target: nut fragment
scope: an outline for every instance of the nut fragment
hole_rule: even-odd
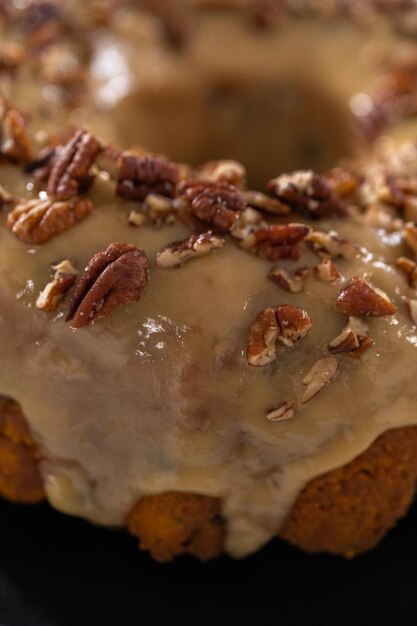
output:
[[[308,217],[319,218],[333,216],[344,216],[348,213],[346,207],[324,177],[318,175],[311,170],[302,170],[287,174],[283,174],[270,181],[267,188],[274,193],[283,202],[287,204],[297,212],[307,215]]]
[[[293,223],[282,225],[265,225],[262,223],[249,234],[249,236],[242,241],[242,247],[256,253],[267,260],[276,261],[283,258],[288,258],[297,259],[299,256],[298,245],[306,236],[310,230],[308,225],[297,223]]]
[[[245,183],[246,177],[246,169],[242,164],[234,160],[221,160],[217,161],[211,161],[206,163],[198,172],[198,178],[216,182],[222,182],[237,186],[241,186]]]
[[[178,179],[178,170],[176,165],[161,157],[150,155],[140,156],[126,152],[120,155],[118,162],[117,195],[126,200],[142,201],[151,193],[170,198],[174,197],[176,184]]]
[[[268,364],[275,360],[276,356],[276,343],[279,330],[274,308],[268,307],[260,313],[250,329],[249,338],[246,352],[248,364],[254,366],[263,366]]]
[[[349,320],[348,324],[338,336],[329,344],[328,349],[330,353],[335,354],[343,353],[347,352],[352,358],[358,358],[368,349],[374,344],[373,340],[368,336],[368,328],[366,323],[362,319],[351,316]]]
[[[307,386],[301,397],[301,403],[305,404],[315,396],[324,386],[330,382],[336,373],[338,366],[338,361],[334,356],[330,356],[318,360],[304,378],[302,383]]]
[[[247,204],[251,207],[275,215],[286,215],[292,211],[288,205],[284,204],[277,199],[258,191],[253,191],[249,190],[244,192]]]
[[[10,231],[23,242],[33,244],[43,244],[55,236],[67,230],[85,218],[92,212],[94,205],[89,199],[77,197],[66,201],[56,201],[50,198],[45,199],[23,200],[10,212],[7,218],[7,226]]]
[[[149,261],[145,253],[131,244],[121,243],[111,243],[107,249],[94,255],[86,267],[77,284],[73,298],[66,321],[71,321],[71,328],[78,329],[100,318],[107,316],[116,308],[123,304],[139,300],[148,280]]]
[[[411,299],[407,301],[407,304],[410,317],[414,325],[417,326],[417,300],[415,299]]]
[[[284,304],[279,306],[275,309],[268,307],[261,312],[250,328],[249,339],[247,347],[247,360],[250,365],[259,366],[263,366],[270,363],[275,360],[277,351],[276,344],[278,340],[286,346],[289,347],[306,335],[312,326],[311,320],[306,311],[288,304]]]
[[[353,174],[339,167],[336,167],[327,172],[323,177],[328,184],[340,198],[344,198],[353,194],[358,189],[358,180]]]
[[[200,234],[193,234],[186,240],[173,243],[161,251],[156,254],[156,262],[160,267],[169,268],[177,266],[193,258],[205,255],[215,249],[221,248],[224,244],[224,238],[214,235],[210,230]]]
[[[286,346],[289,347],[293,346],[296,341],[298,341],[308,333],[312,326],[311,320],[307,312],[300,308],[288,304],[284,304],[277,307],[275,311],[279,329],[278,340]]]
[[[128,217],[128,221],[129,225],[137,227],[139,227],[143,225],[145,221],[145,217],[143,213],[134,209],[132,209],[129,214]]]
[[[161,226],[163,224],[173,223],[176,219],[179,206],[178,205],[178,200],[168,198],[151,192],[146,198],[143,205],[144,208],[150,221],[157,226]]]
[[[391,301],[385,292],[373,286],[363,278],[358,277],[354,277],[346,287],[340,291],[336,299],[336,305],[339,311],[345,314],[355,316],[377,316],[392,315],[397,311],[396,307]]]
[[[293,406],[293,402],[290,400],[286,400],[278,407],[268,412],[266,415],[267,420],[274,423],[279,423],[293,419],[295,415]]]
[[[277,267],[273,267],[268,274],[268,278],[278,285],[283,289],[288,292],[295,293],[301,292],[303,288],[304,280],[305,276],[296,274],[296,272],[292,278],[283,268]]]
[[[13,195],[9,192],[0,184],[0,210],[13,204],[16,200]]]
[[[53,278],[40,293],[36,301],[36,307],[45,311],[55,311],[58,305],[64,297],[68,290],[74,285],[78,272],[69,260],[66,259],[50,267],[54,272]]]
[[[305,240],[311,249],[320,256],[342,257],[348,259],[357,258],[361,256],[360,247],[356,244],[339,236],[337,232],[332,230],[327,232],[316,230],[312,230],[306,235]]]
[[[340,279],[340,273],[337,267],[333,261],[329,258],[325,256],[318,265],[314,267],[314,272],[319,279],[325,282],[334,282]]]
[[[47,187],[48,195],[60,200],[65,200],[71,198],[79,193],[84,191],[90,186],[92,179],[89,172],[96,156],[102,151],[103,147],[99,141],[89,132],[79,128],[60,152],[55,156],[49,177]]]
[[[415,288],[417,287],[417,263],[405,257],[399,257],[396,261],[396,266],[407,276],[409,286]]]
[[[257,211],[251,207],[247,207],[239,213],[238,217],[230,229],[230,234],[234,237],[241,240],[247,240],[252,233],[261,223],[266,226],[267,224],[262,219],[262,215]]]
[[[245,197],[237,187],[226,183],[206,181],[183,181],[179,186],[178,190],[180,195],[188,202],[193,212],[202,222],[212,224],[221,230],[227,231],[231,228],[238,218],[239,212],[246,208],[246,204]]]

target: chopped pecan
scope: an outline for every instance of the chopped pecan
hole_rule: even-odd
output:
[[[245,184],[246,176],[246,169],[242,164],[234,160],[221,160],[219,161],[211,161],[206,163],[198,172],[198,178],[200,178],[216,182],[222,182],[236,186],[241,186]]]
[[[87,198],[75,198],[65,201],[56,201],[50,198],[44,199],[39,198],[32,200],[22,200],[9,214],[7,220],[7,226],[10,231],[23,242],[33,244],[43,244],[55,236],[67,230],[88,216],[94,208],[93,203]]]
[[[266,415],[267,420],[274,423],[283,422],[294,418],[295,415],[293,406],[293,402],[290,400],[285,400],[281,405],[276,408],[269,411]]]
[[[0,41],[0,74],[4,73],[13,74],[22,65],[25,56],[23,47],[18,43],[10,41]]]
[[[184,197],[189,204],[193,212],[202,222],[212,224],[221,230],[226,231],[232,227],[238,218],[239,212],[246,208],[246,204],[245,197],[239,189],[235,186],[220,182],[203,181],[183,181],[178,188],[180,195]]]
[[[337,360],[334,356],[330,356],[318,360],[304,378],[302,383],[307,386],[301,397],[302,404],[306,404],[310,400],[327,384],[330,382],[336,373],[338,366]]]
[[[396,211],[391,207],[375,203],[366,208],[363,218],[366,225],[377,228],[381,228],[388,231],[393,230],[393,226],[396,221]]]
[[[248,364],[254,366],[263,366],[268,364],[275,360],[276,356],[276,343],[278,336],[279,329],[275,311],[272,307],[268,307],[260,313],[250,329],[249,338],[246,352]]]
[[[161,157],[150,155],[140,156],[125,152],[119,156],[118,164],[117,195],[126,200],[142,201],[151,193],[153,193],[170,198],[174,197],[176,186],[178,179],[178,169],[176,165]]]
[[[129,225],[137,227],[139,227],[143,225],[145,221],[145,215],[139,211],[132,209],[129,214],[128,217],[128,221]]]
[[[417,263],[408,258],[404,257],[399,257],[396,261],[396,266],[404,273],[407,278],[409,286],[416,288],[417,286]]]
[[[341,199],[352,195],[358,189],[359,181],[353,174],[339,167],[336,167],[327,172],[323,177],[327,183]]]
[[[347,209],[336,193],[324,178],[310,170],[298,171],[288,174],[283,174],[270,181],[267,188],[272,192],[283,202],[287,204],[295,211],[313,218],[319,218],[333,216],[337,216],[344,217],[347,213]]]
[[[298,244],[304,239],[311,229],[305,224],[293,223],[282,225],[265,225],[261,224],[247,237],[242,242],[242,247],[256,253],[267,260],[276,261],[283,258],[290,258],[295,259],[299,258]]]
[[[246,240],[257,227],[262,224],[267,227],[267,223],[262,220],[262,215],[257,211],[251,207],[247,207],[239,213],[238,217],[230,229],[230,234],[234,237],[241,240]]]
[[[249,190],[244,192],[247,204],[251,207],[275,215],[287,215],[292,211],[288,205],[284,204],[277,199],[258,191],[253,191]]]
[[[324,257],[319,264],[314,267],[314,272],[319,279],[325,282],[334,282],[340,279],[341,275],[335,263],[328,257]]]
[[[409,249],[417,256],[417,227],[414,223],[410,222],[405,224],[403,232],[404,239]]]
[[[16,162],[24,162],[29,160],[31,156],[32,146],[31,140],[28,133],[25,120],[18,110],[10,108],[5,111],[4,116],[0,123],[0,154],[9,159]]]
[[[150,193],[146,198],[144,202],[144,208],[150,221],[154,224],[158,226],[165,224],[173,223],[176,220],[179,208],[179,200],[175,199],[171,199],[163,196],[152,193]]]
[[[51,266],[54,273],[52,282],[51,280],[40,293],[36,301],[36,307],[45,311],[55,311],[58,305],[62,300],[68,291],[75,283],[78,272],[69,260],[67,259]]]
[[[87,131],[79,128],[61,151],[57,154],[52,166],[48,181],[47,189],[48,195],[59,200],[66,200],[86,190],[90,185],[93,179],[89,172],[96,156],[101,152],[103,148],[101,144],[92,134]]]
[[[268,278],[278,285],[283,289],[288,292],[295,293],[302,291],[304,282],[305,275],[300,275],[295,273],[292,278],[287,271],[279,267],[273,267],[268,274]]]
[[[312,326],[311,320],[307,312],[300,308],[288,304],[284,304],[277,307],[275,311],[279,329],[278,340],[286,346],[289,347],[293,346],[296,341],[298,341],[308,333]]]
[[[414,325],[417,326],[417,300],[415,299],[409,299],[407,302],[408,311],[411,319]]]
[[[392,315],[397,311],[396,307],[382,290],[372,286],[369,282],[362,278],[358,277],[354,277],[346,287],[340,291],[336,299],[336,305],[339,311],[350,316],[377,316]]]
[[[343,353],[347,352],[351,357],[356,358],[360,357],[362,354],[374,344],[373,340],[368,336],[368,328],[365,322],[359,318],[351,316],[349,320],[348,324],[338,336],[329,344],[328,349],[330,353],[335,354]]]
[[[336,231],[332,230],[328,232],[316,230],[310,230],[310,232],[306,235],[305,240],[311,249],[317,254],[321,256],[341,257],[348,259],[357,258],[361,256],[361,251],[358,245],[348,240],[341,238]]]
[[[277,351],[277,340],[289,347],[294,345],[294,343],[306,335],[312,326],[311,320],[306,311],[288,304],[284,304],[279,306],[275,309],[268,307],[261,312],[250,328],[249,339],[247,347],[247,360],[249,365],[259,366],[263,366],[270,363],[275,360]]]
[[[108,315],[116,308],[123,304],[139,300],[148,280],[149,262],[145,253],[131,244],[119,243],[111,243],[107,249],[94,255],[86,267],[77,284],[73,298],[66,321],[71,321],[71,328],[78,329]]]
[[[169,268],[177,266],[193,258],[204,255],[215,249],[221,248],[224,244],[224,238],[214,235],[210,230],[200,234],[193,234],[186,240],[173,243],[161,251],[156,254],[156,262],[160,267]]]

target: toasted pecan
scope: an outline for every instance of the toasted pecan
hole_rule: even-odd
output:
[[[143,201],[148,195],[152,193],[171,198],[174,197],[176,185],[178,178],[178,169],[176,165],[161,157],[150,155],[140,156],[125,152],[119,156],[118,165],[117,195],[127,200]]]
[[[224,244],[224,238],[214,235],[210,230],[200,234],[192,234],[187,240],[172,243],[156,254],[156,264],[165,268],[175,267],[193,258],[205,255],[215,249],[221,248]]]
[[[189,204],[191,209],[198,219],[205,223],[211,224],[219,229],[223,231],[227,231],[233,226],[237,219],[239,214],[246,206],[246,201],[242,192],[236,187],[223,182],[203,181],[191,181],[181,182],[178,188],[179,193]]]
[[[336,299],[336,305],[339,311],[351,316],[376,316],[393,315],[397,309],[385,292],[373,286],[367,281],[360,277],[354,277],[346,287],[340,291]]]

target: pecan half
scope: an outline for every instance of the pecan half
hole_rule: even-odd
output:
[[[7,218],[7,226],[10,231],[23,242],[33,244],[43,244],[55,236],[69,229],[85,218],[92,212],[94,205],[88,198],[75,198],[65,201],[56,201],[50,198],[44,199],[39,198],[32,200],[22,200],[9,214]]]
[[[285,400],[281,405],[274,409],[273,409],[266,414],[266,419],[273,423],[280,423],[294,418],[295,414],[293,406],[293,402],[290,400]]]
[[[330,356],[318,360],[304,378],[302,383],[307,386],[301,397],[301,403],[305,404],[310,400],[324,387],[329,383],[337,372],[338,364],[337,360],[334,356]]]
[[[245,198],[241,191],[236,187],[226,183],[206,181],[183,181],[178,188],[179,193],[189,204],[193,212],[202,222],[211,224],[224,231],[229,230],[237,220],[239,214],[246,206]]]
[[[260,225],[246,238],[242,242],[242,247],[256,253],[267,260],[276,261],[283,258],[290,258],[295,259],[299,258],[298,244],[303,241],[310,230],[308,225],[296,223],[281,225]]]
[[[342,257],[348,259],[357,258],[361,256],[361,252],[360,247],[356,244],[339,236],[337,232],[332,230],[328,232],[317,230],[310,230],[305,239],[306,242],[313,251],[320,256]]]
[[[186,240],[173,243],[161,251],[156,254],[156,264],[161,267],[168,268],[177,266],[193,258],[205,255],[215,249],[221,248],[225,242],[224,238],[214,235],[210,230],[200,234],[193,234]]]
[[[409,286],[415,288],[417,287],[417,263],[406,257],[399,257],[396,261],[396,267],[400,269],[404,273],[407,278]]]
[[[340,279],[341,275],[337,267],[333,261],[329,257],[324,257],[319,264],[314,267],[314,272],[317,277],[321,280],[325,282],[334,282]]]
[[[326,181],[324,177],[318,175],[311,170],[302,170],[287,174],[283,174],[272,180],[267,185],[268,189],[272,192],[283,202],[289,205],[292,209],[309,217],[318,218],[333,216],[346,216],[347,210],[345,206],[333,189]]]
[[[298,341],[308,333],[312,326],[311,320],[307,312],[300,308],[288,304],[284,304],[277,307],[275,311],[279,329],[278,340],[286,346],[289,347],[293,346],[296,341]]]
[[[94,255],[86,267],[77,284],[73,298],[66,321],[71,321],[71,328],[78,329],[108,315],[115,309],[123,304],[139,300],[148,280],[149,262],[145,252],[131,244],[121,243],[111,243],[107,249]]]
[[[62,300],[68,291],[75,283],[78,272],[67,258],[66,259],[50,267],[54,271],[53,280],[47,284],[43,290],[40,293],[36,301],[36,307],[45,311],[55,311],[58,305]]]
[[[346,287],[340,291],[336,299],[336,305],[339,311],[350,316],[377,316],[392,315],[397,311],[396,307],[391,301],[385,292],[373,286],[363,278],[358,277],[354,277]]]
[[[93,179],[90,173],[90,169],[97,155],[103,150],[103,146],[92,134],[87,131],[79,128],[61,151],[57,154],[52,166],[48,181],[47,188],[48,195],[60,200],[66,200],[86,190],[90,185]]]
[[[25,162],[30,159],[32,150],[32,144],[26,126],[25,118],[15,109],[11,108],[6,110],[3,118],[0,123],[0,154],[14,162]]]
[[[118,160],[118,176],[116,194],[126,200],[143,201],[150,193],[154,193],[163,196],[171,198],[175,196],[175,190],[178,179],[178,169],[176,165],[161,157],[152,155],[138,156],[124,151],[120,156]]]
[[[328,349],[331,354],[347,353],[354,358],[358,358],[368,349],[374,344],[373,340],[368,336],[368,328],[366,323],[362,319],[351,316],[349,320],[348,324],[338,336],[329,344]]]

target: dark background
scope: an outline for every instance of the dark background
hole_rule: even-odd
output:
[[[225,558],[203,565],[189,558],[183,558],[170,565],[157,565],[145,554],[137,552],[135,539],[123,533],[94,527],[85,522],[62,515],[43,505],[31,508],[15,507],[0,501],[0,626],[154,626],[212,625],[301,626],[371,626],[417,626],[417,505],[377,550],[348,562],[336,557],[306,555],[277,540],[256,555],[239,562]]]

